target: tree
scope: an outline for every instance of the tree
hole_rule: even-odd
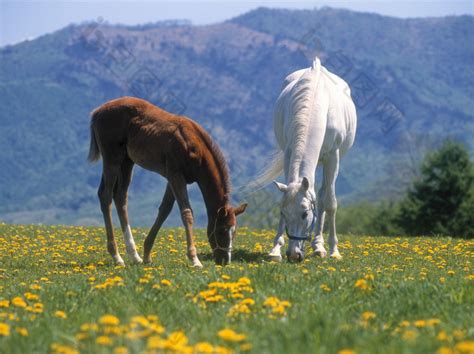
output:
[[[396,222],[404,229],[407,234],[416,235],[425,235],[434,234],[449,235],[455,237],[474,237],[473,215],[474,211],[474,166],[465,147],[459,143],[451,141],[446,141],[439,150],[427,156],[422,165],[420,178],[416,180],[401,202],[398,216]]]

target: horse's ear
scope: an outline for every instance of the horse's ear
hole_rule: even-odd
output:
[[[301,188],[304,192],[308,191],[309,187],[309,181],[307,177],[303,177],[302,184],[301,183]]]
[[[288,188],[287,185],[280,183],[276,181],[273,181],[273,182],[276,186],[281,192],[286,192]]]
[[[239,206],[233,209],[235,216],[237,216],[243,213],[246,209],[248,205],[247,203],[244,203]]]

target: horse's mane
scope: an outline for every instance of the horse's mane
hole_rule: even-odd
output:
[[[220,178],[223,183],[224,193],[227,199],[230,197],[231,189],[231,183],[229,175],[229,172],[226,160],[219,146],[203,128],[199,124],[195,124],[200,137],[205,144],[212,156],[216,165]]]
[[[292,159],[302,159],[301,153],[302,154],[305,148],[307,142],[309,125],[311,120],[311,116],[315,105],[315,98],[318,82],[320,76],[321,66],[319,59],[316,57],[312,67],[301,76],[299,78],[294,85],[291,90],[292,101],[291,110],[293,116],[292,123],[292,139],[294,146],[294,151]]]

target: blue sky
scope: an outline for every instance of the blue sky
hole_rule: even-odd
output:
[[[302,9],[312,9],[316,7],[329,6],[367,12],[371,12],[398,17],[421,17],[468,14],[474,14],[474,0],[448,0],[428,1],[424,0],[406,1],[381,0],[375,1],[298,1],[294,2],[286,1],[252,1],[248,0],[240,1],[231,0],[209,1],[203,1],[191,0],[183,1],[161,0],[157,1],[145,0],[138,1],[128,0],[114,1],[110,0],[88,1],[65,0],[61,1],[54,0],[44,1],[33,0],[27,1],[16,1],[0,0],[0,46],[17,43],[26,39],[32,39],[43,34],[51,32],[66,26],[71,23],[78,23],[89,20],[94,20],[101,17],[110,23],[135,24],[145,23],[168,19],[189,19],[195,24],[206,24],[222,21],[238,15],[260,6]]]

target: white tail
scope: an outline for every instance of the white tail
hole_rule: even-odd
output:
[[[282,174],[284,166],[283,160],[284,160],[283,152],[279,151],[273,158],[270,164],[264,170],[260,172],[256,179],[240,189],[244,193],[250,193],[255,192],[263,188],[271,182]]]

